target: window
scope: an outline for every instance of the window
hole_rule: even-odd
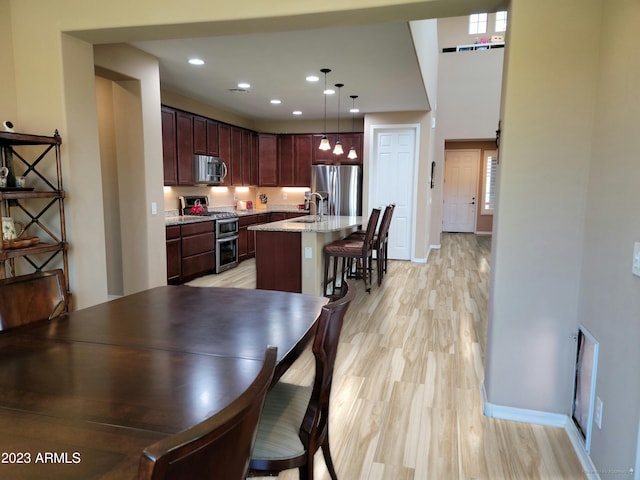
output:
[[[497,150],[488,150],[484,152],[484,164],[483,189],[481,209],[481,214],[488,215],[492,215],[494,210],[495,200],[496,181],[498,161]]]
[[[507,11],[500,11],[496,13],[495,28],[495,32],[504,32],[506,31],[507,23]]]
[[[479,14],[474,14],[470,15],[469,20],[469,34],[472,35],[486,33],[487,29],[487,21],[488,13],[481,13]]]

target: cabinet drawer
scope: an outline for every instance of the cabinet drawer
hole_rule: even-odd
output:
[[[204,221],[202,222],[198,222],[185,225],[182,225],[182,237],[203,233],[210,232],[214,231],[214,221]]]
[[[166,240],[171,240],[180,239],[180,226],[170,226],[166,227]]]
[[[182,238],[182,244],[181,246],[183,258],[202,253],[213,251],[215,247],[215,237],[213,231],[208,233],[205,233]]]
[[[186,278],[205,273],[212,273],[215,268],[215,256],[214,251],[202,254],[196,255],[185,258],[182,259],[182,276]]]

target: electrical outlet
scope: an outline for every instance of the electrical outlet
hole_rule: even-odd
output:
[[[283,200],[287,200],[288,196],[286,192],[283,192],[282,195]]]
[[[594,417],[594,421],[600,430],[602,427],[602,422],[603,404],[602,400],[597,396],[596,395],[595,406]]]

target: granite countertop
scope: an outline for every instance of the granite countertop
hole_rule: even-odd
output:
[[[309,215],[301,217],[263,224],[249,226],[248,230],[259,231],[297,232],[325,233],[338,231],[356,226],[362,225],[362,217],[358,216],[324,216],[322,221],[316,221],[316,216]]]
[[[165,213],[165,218],[166,226],[181,225],[206,221],[214,221],[215,219],[208,216],[186,215],[178,215],[178,210]],[[262,214],[275,213],[308,213],[308,211],[299,210],[296,208],[258,209],[237,210],[222,208],[217,209],[215,208],[212,210],[231,211],[235,213],[240,217]]]

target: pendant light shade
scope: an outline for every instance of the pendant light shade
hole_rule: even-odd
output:
[[[352,132],[356,131],[355,130],[355,114],[358,110],[355,107],[355,99],[359,97],[356,95],[351,95],[350,98],[352,98],[352,107],[350,111],[352,115]],[[353,144],[350,148],[347,158],[352,159],[357,159],[358,157],[356,149],[354,145]]]
[[[320,70],[324,75],[324,88],[323,92],[324,102],[324,127],[323,136],[320,143],[319,148],[321,150],[327,151],[331,149],[331,146],[326,134],[326,93],[327,73],[331,72],[331,69],[324,68]]]
[[[338,90],[338,126],[337,131],[338,129],[337,135],[338,135],[336,143],[332,154],[338,155],[342,155],[344,153],[340,139],[340,95],[341,89],[345,84],[335,84],[335,86]]]

